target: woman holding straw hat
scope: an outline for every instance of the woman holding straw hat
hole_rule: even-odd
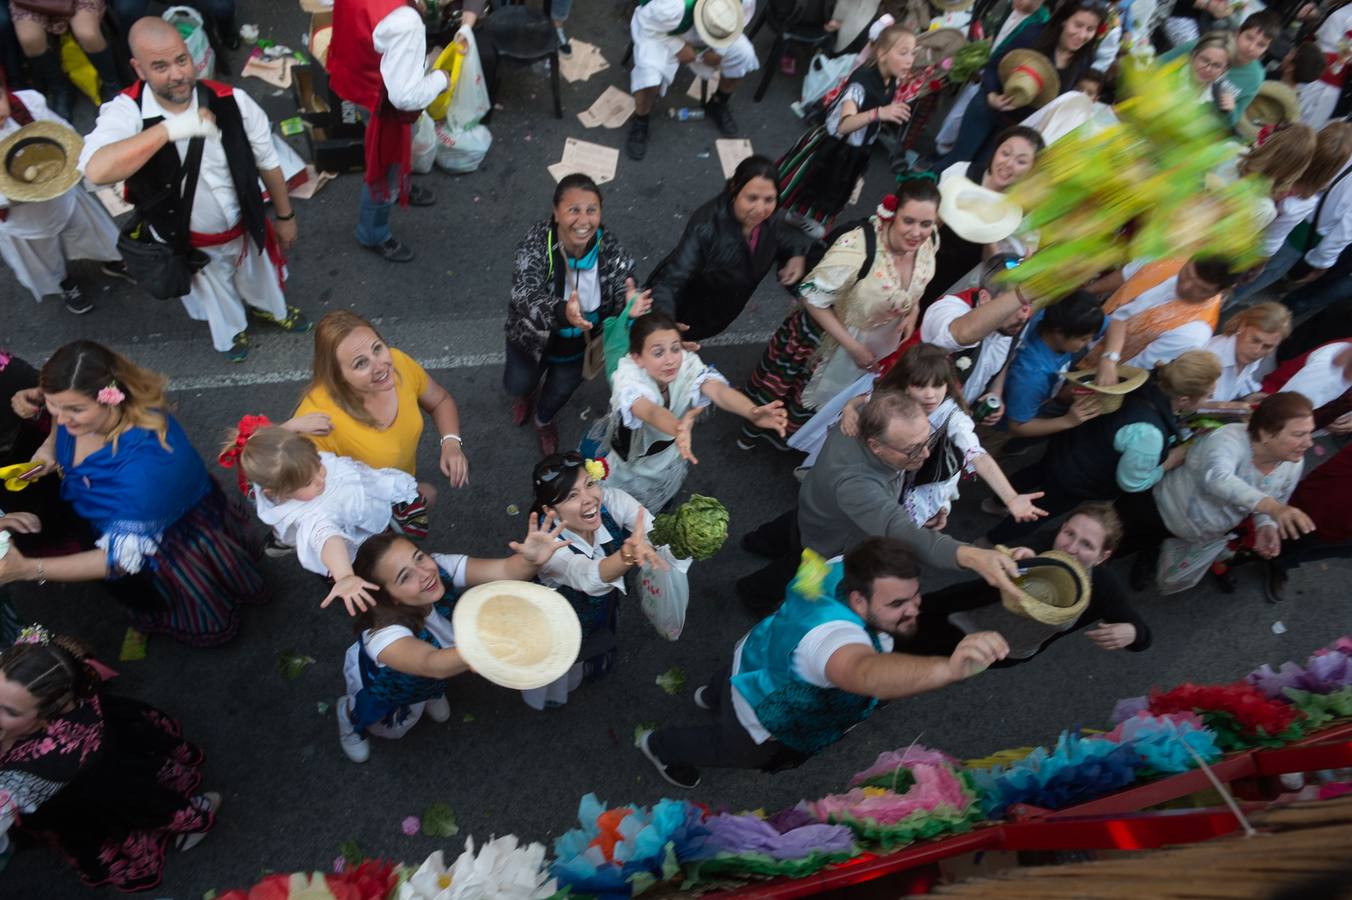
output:
[[[935,165],[940,172],[959,160],[980,161],[988,154],[992,137],[1001,129],[1020,122],[1034,109],[1044,105],[1063,90],[1073,90],[1085,71],[1092,67],[1095,46],[1108,17],[1107,8],[1095,0],[1065,0],[1046,24],[1028,26],[1006,45],[1002,53],[992,56],[982,73],[981,85],[984,96],[973,101],[965,114],[955,144]]]
[[[1214,391],[1222,370],[1219,360],[1207,350],[1188,351],[1146,376],[1130,377],[1109,389],[1087,383],[1089,389],[1122,403],[1116,410],[1099,416],[1078,427],[1055,435],[1040,462],[1016,474],[1012,480],[1017,491],[1040,490],[1045,493],[1039,503],[1053,518],[1085,501],[1112,500],[1121,494],[1148,491],[1168,472],[1182,464],[1188,453],[1179,419],[1195,411]],[[987,534],[992,543],[1011,543],[1036,530],[1037,521],[1022,523],[1008,517]]]

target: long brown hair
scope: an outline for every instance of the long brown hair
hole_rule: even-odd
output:
[[[933,386],[943,384],[947,389],[947,398],[953,400],[964,413],[969,412],[954,364],[946,351],[933,344],[921,343],[913,346],[901,355],[894,367],[879,381],[877,390],[891,389],[903,392],[910,386]]]
[[[156,434],[162,447],[168,450],[165,388],[167,380],[160,374],[136,365],[126,358],[93,341],[79,340],[60,346],[41,369],[39,384],[45,396],[72,390],[97,403],[99,391],[109,387],[119,390],[125,398],[120,405],[121,417],[109,435],[113,454],[117,452],[119,437],[131,428],[144,428]]]
[[[346,380],[337,357],[338,346],[356,329],[365,328],[371,330],[381,342],[389,346],[375,327],[366,318],[348,310],[336,310],[328,313],[319,320],[314,331],[314,351],[312,379],[303,392],[302,399],[322,388],[344,413],[371,428],[378,428],[379,424],[373,415],[366,410],[359,394]],[[397,368],[393,377],[399,379]]]
[[[1339,121],[1327,124],[1317,135],[1314,153],[1307,167],[1291,188],[1295,194],[1307,199],[1325,188],[1342,170],[1352,156],[1352,123]]]
[[[382,586],[377,590],[369,592],[374,604],[357,615],[354,622],[354,629],[358,635],[367,630],[375,630],[396,625],[406,627],[416,635],[423,627],[428,608],[410,606],[396,602],[375,573],[375,569],[388,552],[401,541],[416,547],[409,539],[390,531],[369,538],[361,545],[352,563],[354,573],[363,580]]]
[[[1293,123],[1276,132],[1261,145],[1249,150],[1238,163],[1237,171],[1241,176],[1260,175],[1269,179],[1272,184],[1271,192],[1274,197],[1279,197],[1289,192],[1305,172],[1314,156],[1317,144],[1317,135],[1312,127],[1300,123]]]

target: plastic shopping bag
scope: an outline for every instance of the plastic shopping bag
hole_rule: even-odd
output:
[[[818,53],[813,56],[803,81],[800,99],[800,103],[805,107],[823,96],[852,73],[856,59],[854,54],[846,54],[835,57],[828,57],[824,54]]]
[[[438,167],[453,174],[461,174],[475,171],[481,164],[492,143],[492,136],[487,127],[482,125],[476,125],[465,131],[453,131],[445,125],[438,125],[435,129],[435,162]]]
[[[431,172],[436,161],[438,143],[435,124],[430,116],[424,111],[414,123],[412,134],[412,169],[415,173],[424,174]]]
[[[616,316],[603,320],[603,344],[605,356],[605,371],[608,384],[612,381],[620,359],[629,352],[629,333],[633,320],[629,315],[632,305],[637,300],[638,293],[630,298],[621,312]]]
[[[688,570],[693,560],[675,558],[667,545],[656,548],[670,568],[666,570],[646,567],[638,572],[638,587],[642,610],[659,634],[671,642],[677,640],[683,631],[689,598]]]
[[[211,47],[206,33],[204,20],[200,12],[192,7],[182,6],[170,6],[161,17],[175,27],[183,38],[191,55],[198,79],[210,78],[214,75],[215,53]]]
[[[464,29],[461,33],[469,42],[469,49],[464,57],[454,91],[450,100],[445,118],[446,127],[453,132],[462,132],[474,128],[491,107],[487,86],[472,29]]]

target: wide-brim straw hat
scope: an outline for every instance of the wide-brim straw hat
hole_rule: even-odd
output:
[[[82,177],[77,165],[84,141],[74,130],[53,121],[36,121],[22,127],[0,143],[0,193],[15,202],[40,202],[60,196],[77,184]]]
[[[1017,100],[1014,108],[1028,107],[1041,108],[1060,93],[1060,82],[1058,73],[1050,60],[1046,55],[1028,49],[1017,49],[1009,52],[1000,61],[998,71],[1003,93]]]
[[[949,615],[950,623],[967,633],[995,630],[1005,638],[1012,658],[1021,659],[1032,656],[1052,637],[1072,628],[1085,611],[1091,598],[1091,584],[1088,574],[1075,558],[1062,552],[1053,550],[1018,562],[1022,575],[1015,579],[1016,591],[1001,590],[1001,602]]]
[[[1098,371],[1094,369],[1067,373],[1066,378],[1073,388],[1087,388],[1098,394],[1099,405],[1102,413],[1113,413],[1121,407],[1124,396],[1142,386],[1148,378],[1147,370],[1119,363],[1117,367],[1119,382],[1111,386],[1100,386],[1094,380]]]
[[[697,0],[694,12],[694,26],[700,38],[707,47],[714,49],[724,49],[732,45],[743,32],[745,25],[744,9],[740,0]]]
[[[1005,194],[985,188],[964,176],[956,175],[940,180],[941,201],[938,214],[941,221],[964,240],[979,244],[989,244],[1005,239],[1017,230],[1023,218],[1023,209]]]
[[[1264,81],[1260,86],[1258,92],[1235,125],[1236,132],[1247,141],[1252,142],[1264,126],[1301,121],[1301,107],[1298,95],[1288,86],[1277,81]]]
[[[958,28],[939,28],[926,31],[917,38],[915,66],[921,68],[938,64],[954,55],[956,51],[967,43],[966,35]]]
[[[581,645],[581,627],[575,611],[560,593],[537,584],[517,581],[494,581],[468,589],[456,602],[452,617],[456,646],[465,660],[476,673],[498,685],[519,690],[528,690],[546,686],[563,676],[575,664]]]

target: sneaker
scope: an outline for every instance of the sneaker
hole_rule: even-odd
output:
[[[448,699],[443,695],[436,698],[425,701],[425,711],[432,720],[437,723],[444,723],[450,720],[451,712],[451,708]]]
[[[103,263],[100,270],[104,275],[123,280],[133,285],[137,283],[135,278],[130,273],[124,260],[117,260]]]
[[[559,438],[557,427],[554,423],[542,424],[535,422],[534,427],[537,435],[540,451],[543,456],[550,456],[558,451],[559,443]]]
[[[269,532],[264,543],[264,554],[270,558],[281,558],[295,553],[295,547],[291,545],[287,545],[276,538],[275,533]]]
[[[374,245],[362,245],[372,252],[380,256],[385,260],[390,262],[401,263],[412,261],[415,255],[413,251],[395,238],[391,237],[380,244]]]
[[[314,326],[312,321],[297,307],[287,305],[286,310],[286,315],[285,319],[279,319],[270,313],[251,307],[246,307],[248,314],[257,320],[275,325],[283,330],[298,334],[304,334],[310,332]]]
[[[247,359],[249,352],[249,342],[246,332],[239,332],[234,337],[231,349],[224,352],[228,361],[234,363],[242,363]]]
[[[625,145],[626,153],[631,160],[640,161],[646,156],[649,127],[649,122],[647,118],[641,118],[635,115],[631,122]]]
[[[708,686],[704,685],[696,689],[693,696],[693,702],[700,709],[708,711],[713,711],[714,707],[708,700]]]
[[[533,409],[532,396],[528,395],[514,399],[511,409],[511,420],[513,425],[518,427],[524,425]]]
[[[704,106],[707,119],[711,121],[724,136],[731,137],[738,135],[738,129],[730,110],[729,97],[716,91],[714,97],[707,101]]]
[[[662,778],[669,783],[677,787],[691,789],[698,786],[701,780],[699,772],[696,768],[689,766],[669,766],[662,762],[649,748],[649,740],[653,732],[652,728],[641,732],[638,745],[641,752],[654,766]]]
[[[555,30],[558,42],[558,49],[559,53],[565,56],[570,56],[572,52],[571,44],[562,26],[556,26]]]
[[[411,206],[418,207],[428,207],[436,204],[436,196],[431,190],[416,184],[410,186],[408,201]]]
[[[206,792],[192,797],[189,802],[197,810],[213,814],[220,808],[222,801],[221,795],[216,792]],[[208,834],[205,830],[179,835],[175,840],[175,849],[182,851],[190,850],[202,842]]]
[[[78,284],[71,279],[61,282],[62,295],[65,307],[69,312],[75,315],[84,315],[95,309],[93,303],[84,296]]]
[[[345,755],[352,761],[356,763],[363,763],[369,759],[370,749],[369,741],[354,730],[349,714],[349,701],[347,696],[339,697],[335,704],[340,740],[340,745]]]

